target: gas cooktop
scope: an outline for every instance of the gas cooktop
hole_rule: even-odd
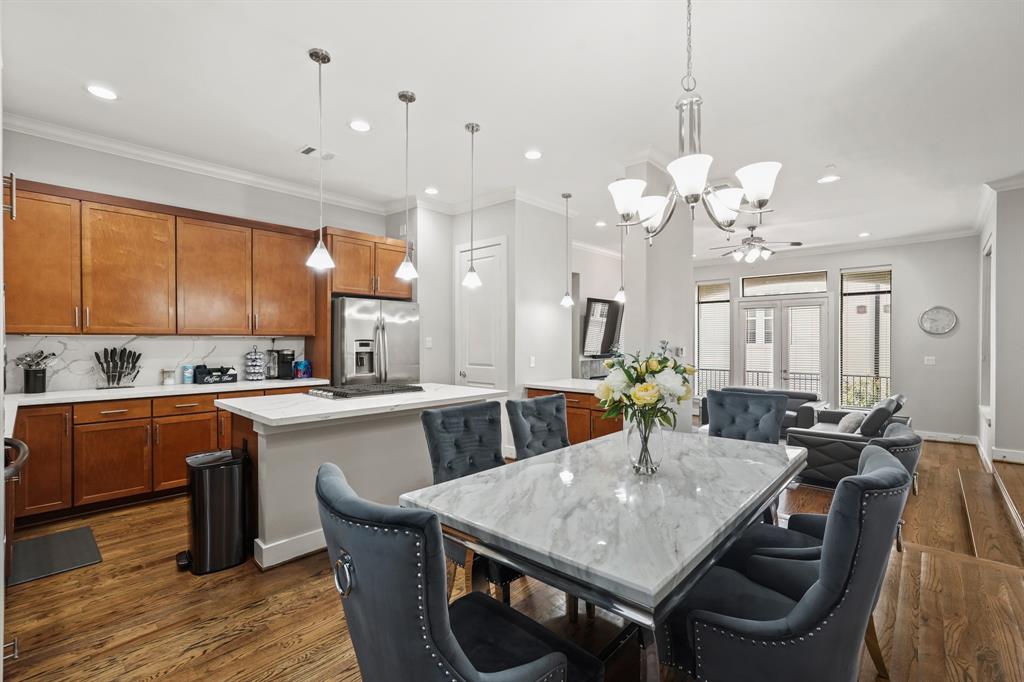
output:
[[[377,384],[357,384],[338,386],[321,386],[310,389],[307,393],[312,396],[333,399],[364,397],[387,394],[424,391],[422,386],[411,384],[385,383]]]

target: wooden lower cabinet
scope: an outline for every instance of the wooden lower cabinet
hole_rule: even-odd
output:
[[[566,419],[570,444],[577,444],[591,439],[591,411],[586,408],[572,407],[570,406],[566,408]]]
[[[603,418],[604,412],[597,400],[593,395],[583,393],[565,392],[568,434],[570,443],[575,444],[621,431],[623,427],[622,417],[607,420]],[[559,394],[557,390],[527,389],[527,398],[533,398]]]
[[[72,505],[71,405],[57,405],[53,406],[25,407],[18,409],[13,435],[30,446],[30,457],[23,467],[13,501],[15,516],[20,517],[68,508]]]
[[[304,385],[291,388],[269,389],[265,391],[265,395],[270,396],[275,395],[298,394],[307,393],[311,387]]]
[[[623,420],[621,416],[608,419],[604,419],[604,410],[591,410],[591,426],[590,428],[591,438],[596,438],[613,433],[622,431],[623,427]]]
[[[117,422],[76,425],[74,429],[74,504],[81,505],[111,500],[152,491],[151,456],[151,419],[132,419]]]
[[[217,413],[218,429],[218,449],[224,450],[231,449],[232,431],[232,413],[222,410]]]
[[[153,471],[152,490],[157,491],[183,487],[188,482],[185,458],[194,454],[216,450],[219,446],[218,429],[218,416],[216,412],[153,418]]]

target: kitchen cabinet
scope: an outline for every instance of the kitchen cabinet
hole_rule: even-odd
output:
[[[308,393],[310,386],[296,386],[296,387],[273,389],[269,389],[265,391],[265,395],[270,396],[275,395],[298,394],[303,394]]]
[[[75,424],[116,421],[128,419],[137,419],[150,417],[152,413],[151,403],[150,399],[134,399],[130,400],[122,400],[86,403],[81,403],[74,405],[73,414]]]
[[[254,230],[252,236],[253,317],[253,333],[262,336],[300,336],[313,335],[315,328],[315,288],[314,271],[304,264],[315,245],[313,239],[298,235],[260,230]]]
[[[377,243],[374,247],[374,265],[376,276],[376,292],[378,296],[403,299],[412,299],[412,284],[395,277],[395,272],[405,257],[405,247],[381,243]]]
[[[81,505],[117,499],[152,491],[151,424],[150,419],[132,419],[105,423],[74,425],[73,481],[74,505]]]
[[[622,431],[623,427],[623,421],[621,416],[608,419],[603,418],[604,410],[590,410],[591,418],[591,438],[596,438],[613,433]]]
[[[6,290],[6,332],[11,333],[73,334],[81,332],[81,241],[80,204],[78,200],[29,192],[17,191],[17,220],[11,220],[8,214],[4,213],[4,278]]]
[[[218,449],[223,450],[231,449],[232,427],[232,413],[222,410],[217,412],[218,428]]]
[[[188,483],[185,458],[193,454],[217,450],[219,445],[218,418],[215,412],[153,418],[153,479],[152,490],[157,491],[181,487]]]
[[[82,278],[83,332],[95,334],[172,334],[176,333],[175,252],[175,218],[170,215],[115,206],[84,202],[81,207],[82,239]]]
[[[569,442],[573,444],[581,443],[591,439],[591,410],[580,407],[566,407],[566,418]]]
[[[194,395],[182,395],[164,398],[154,398],[152,402],[152,413],[154,417],[171,416],[216,411],[214,403],[216,397],[212,394],[196,394]]]
[[[332,292],[353,295],[371,296],[375,294],[375,270],[374,249],[375,245],[373,241],[344,236],[335,235],[330,237],[331,243],[331,253],[336,267],[331,271]]]
[[[14,430],[14,436],[29,445],[31,454],[22,471],[13,502],[15,516],[21,517],[68,508],[72,505],[71,405],[24,407],[18,409]]]
[[[526,397],[531,398],[553,395],[561,393],[565,396],[567,417],[567,425],[570,443],[574,444],[621,431],[623,427],[622,417],[607,420],[603,418],[604,412],[595,396],[586,393],[564,392],[529,388]]]
[[[177,332],[181,334],[203,334],[244,335],[252,332],[252,230],[248,228],[178,217],[176,228]]]

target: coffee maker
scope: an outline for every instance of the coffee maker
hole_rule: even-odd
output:
[[[294,379],[293,364],[295,360],[295,351],[286,349],[270,349],[266,351],[267,355],[266,375],[267,379]]]

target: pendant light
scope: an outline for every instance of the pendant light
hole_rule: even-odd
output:
[[[620,287],[614,297],[615,301],[621,304],[626,301],[626,293],[624,287],[624,251],[623,247],[625,228],[620,228],[620,280]]]
[[[329,54],[326,50],[318,48],[309,49],[308,55],[318,66],[318,118],[319,140],[317,152],[319,168],[319,237],[317,245],[306,261],[307,266],[319,271],[335,268],[335,264],[323,240],[324,216],[324,208],[323,135],[323,114],[322,71],[323,65],[329,63],[331,59]]]
[[[462,281],[462,286],[472,289],[478,288],[483,284],[475,269],[474,260],[475,253],[474,250],[474,206],[475,180],[474,176],[475,166],[475,134],[480,131],[480,126],[475,123],[466,123],[465,130],[471,134],[471,185],[470,208],[470,264],[465,276]]]
[[[418,273],[412,261],[410,252],[411,248],[410,233],[408,184],[409,168],[409,104],[416,101],[416,95],[410,91],[400,91],[398,95],[399,100],[405,104],[405,187],[404,191],[405,205],[406,246],[404,259],[396,270],[395,276],[401,280],[408,281],[418,278]]]
[[[569,231],[569,200],[572,196],[571,193],[564,193],[560,196],[565,200],[565,232],[566,254],[566,268],[567,288],[564,295],[560,301],[560,305],[566,308],[570,308],[574,305],[574,301],[570,292],[571,286],[570,246]]]

